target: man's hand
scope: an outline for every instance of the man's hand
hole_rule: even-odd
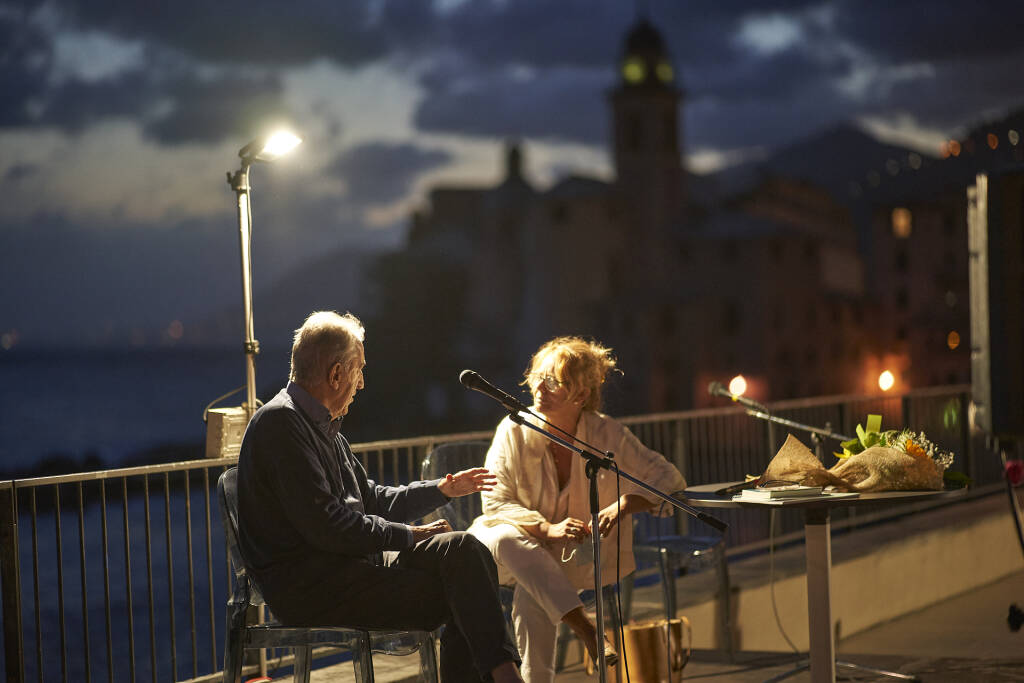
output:
[[[438,487],[443,494],[450,498],[460,497],[481,491],[492,491],[497,478],[485,468],[474,468],[461,471],[453,475],[449,473]]]
[[[451,532],[452,528],[447,519],[441,519],[426,525],[418,526],[411,526],[414,544],[442,533]]]

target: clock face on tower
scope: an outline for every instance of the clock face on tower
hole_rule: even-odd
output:
[[[632,84],[637,84],[642,82],[646,76],[646,69],[643,60],[638,57],[627,57],[623,63],[622,68],[622,75],[626,82]]]
[[[655,74],[659,81],[666,84],[672,82],[674,76],[672,67],[668,62],[663,60],[658,63],[655,68]]]

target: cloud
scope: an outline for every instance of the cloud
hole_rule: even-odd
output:
[[[23,18],[14,13],[0,12],[0,92],[4,93],[0,101],[0,127],[24,125],[31,121],[36,100],[42,96],[45,90],[46,77],[52,65],[53,59],[52,45],[46,35]]]
[[[1022,54],[1021,39],[1021,5],[1019,0],[988,0],[984,2],[937,2],[933,0],[904,0],[897,2],[882,0],[840,0],[835,3],[835,26],[837,33],[879,59],[891,62],[924,61],[938,62],[976,58],[989,58],[997,55]]]
[[[348,186],[348,196],[362,205],[381,205],[400,199],[407,195],[416,177],[423,172],[439,167],[450,161],[452,157],[447,151],[422,148],[410,143],[372,142],[353,147],[344,152],[326,171],[343,181]]]
[[[445,80],[428,75],[426,82],[435,81],[429,97],[425,98],[415,112],[414,122],[419,129],[431,132],[458,132],[462,134],[490,137],[536,137],[588,143],[602,143],[608,140],[606,91],[613,81],[611,70],[602,71],[563,67],[526,74],[518,73],[515,69],[491,70],[485,68]]]
[[[223,0],[213,3],[202,0],[183,0],[173,3],[142,3],[131,0],[63,0],[58,7],[67,24],[81,30],[103,31],[127,40],[142,40],[179,51],[197,60],[216,64],[301,65],[323,57],[345,65],[358,66],[383,58],[403,44],[430,35],[434,16],[429,3],[418,0],[385,0],[381,2],[336,2],[329,0],[311,0],[290,4],[269,0]]]

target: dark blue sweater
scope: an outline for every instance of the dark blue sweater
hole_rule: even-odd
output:
[[[256,412],[243,436],[238,465],[239,541],[241,554],[272,608],[276,597],[292,594],[291,588],[318,581],[327,568],[341,569],[347,561],[366,561],[381,551],[406,549],[413,545],[411,530],[403,522],[415,521],[448,501],[433,480],[393,488],[374,484],[340,433],[333,434],[325,421],[313,418],[299,405],[312,397],[293,383]]]

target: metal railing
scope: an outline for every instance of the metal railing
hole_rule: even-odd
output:
[[[235,463],[233,459],[201,460],[68,475],[0,482],[0,596],[2,600],[4,669],[7,681],[176,681],[208,677],[221,669],[223,621],[229,578],[215,487],[220,472]],[[725,408],[639,416],[623,419],[644,443],[672,460],[691,484],[736,480],[762,471],[786,433],[747,416],[742,408]],[[958,455],[954,466],[981,484],[999,482],[1000,470],[996,457],[974,457],[967,427],[968,387],[954,385],[893,397],[829,397],[771,404],[774,415],[848,434],[869,413],[882,413],[885,427],[912,426]],[[490,431],[413,438],[352,445],[372,478],[383,484],[403,483],[419,478],[420,463],[435,444],[491,438]],[[769,535],[764,516],[740,510],[718,510],[730,527],[727,543],[736,550],[757,548]],[[893,512],[858,509],[856,514],[837,511],[834,529],[872,521]],[[801,527],[799,516],[782,513],[782,533],[796,538]]]

